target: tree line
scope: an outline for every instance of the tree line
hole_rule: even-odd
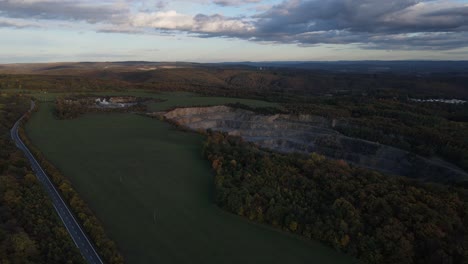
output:
[[[10,137],[10,130],[18,118],[29,109],[29,99],[15,96],[0,95],[0,228],[0,263],[8,264],[19,263],[86,263],[78,251],[56,213],[51,202],[31,169],[27,160],[21,151],[17,149]]]

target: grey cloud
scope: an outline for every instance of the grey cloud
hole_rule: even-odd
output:
[[[159,1],[156,3],[156,7],[159,9],[164,9],[168,4],[167,2],[163,1]]]
[[[144,33],[142,32],[144,31],[135,29],[131,29],[123,28],[125,29],[119,28],[104,28],[96,30],[96,32],[103,33],[112,33],[129,34],[139,34]]]
[[[0,21],[0,28],[15,28],[20,29],[30,27],[36,27],[38,26],[27,24],[21,24],[8,22],[4,21]]]
[[[0,16],[15,18],[55,19],[64,20],[79,20],[86,21],[89,23],[94,23],[104,21],[115,21],[122,20],[124,15],[128,14],[128,9],[121,6],[110,3],[99,4],[95,4],[95,2],[65,1],[60,1],[46,0],[42,1],[34,0],[26,1],[0,0]]]
[[[263,13],[256,16],[257,20],[255,24],[256,29],[254,38],[258,40],[285,43],[297,43],[301,45],[320,44],[338,44],[359,43],[364,46],[375,48],[411,49],[412,47],[422,49],[449,49],[467,46],[466,37],[468,30],[468,6],[456,2],[439,0],[433,1],[401,0],[390,1],[384,0],[357,0],[303,1],[291,0],[282,3]]]
[[[214,0],[213,3],[214,3],[221,6],[239,6],[244,4],[257,3],[261,2],[261,0]]]
[[[270,10],[258,16],[258,26],[261,31],[270,31],[290,33],[293,29],[293,33],[310,32],[324,30],[346,30],[362,32],[373,31],[390,31],[394,28],[399,28],[401,21],[392,17],[392,15],[407,9],[421,2],[413,0],[397,0],[393,1],[381,0],[338,0],[322,1],[315,0],[311,1],[288,1],[274,7]]]
[[[364,48],[381,49],[385,49],[390,50],[394,49],[405,50],[416,50],[420,49],[429,50],[446,50],[462,48],[467,46],[468,40],[468,32],[427,32],[425,33],[421,33],[409,35],[393,35],[375,36],[371,37],[372,43],[371,45],[363,45]]]

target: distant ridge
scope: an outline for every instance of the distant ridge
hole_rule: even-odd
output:
[[[155,69],[182,68],[244,68],[260,70],[265,70],[279,68],[289,69],[310,70],[324,72],[369,74],[382,73],[411,74],[421,75],[432,74],[443,74],[447,73],[466,76],[468,75],[468,60],[452,61],[437,61],[415,60],[389,61],[369,60],[367,61],[266,61],[254,62],[250,61],[234,62],[204,63],[175,61],[171,62],[131,61],[101,62],[65,62],[43,63],[28,63],[0,64],[0,73],[15,73],[24,74],[41,72],[45,74],[49,72],[71,70],[87,71],[109,69],[120,71],[151,70],[154,66]]]
[[[242,65],[254,67],[293,68],[315,70],[321,70],[337,72],[368,73],[386,72],[407,73],[468,73],[468,61],[435,61],[415,60],[393,61],[374,61],[370,60],[368,61],[291,61],[239,62],[226,62],[221,64],[228,65]]]

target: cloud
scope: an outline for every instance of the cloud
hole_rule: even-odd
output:
[[[24,0],[20,1],[16,0],[0,0],[0,16],[14,18],[52,19],[63,20],[77,20],[86,21],[90,23],[95,23],[103,21],[116,21],[124,19],[125,14],[129,12],[128,8],[124,3],[110,1],[112,2],[100,1],[102,2],[88,1],[54,0]]]
[[[246,4],[258,3],[262,1],[260,0],[214,0],[213,3],[214,3],[221,6],[240,6]]]
[[[152,28],[162,30],[175,30],[204,34],[208,36],[211,34],[218,36],[222,35],[231,36],[242,34],[253,30],[253,26],[239,18],[229,18],[218,14],[214,15],[206,15],[200,14],[193,16],[178,13],[175,11],[169,11],[165,12],[139,13],[132,17],[130,24],[136,27]]]
[[[66,21],[70,23],[77,21],[86,22],[98,32],[144,34],[159,32],[161,34],[182,32],[201,37],[219,37],[236,38],[265,43],[291,43],[303,46],[322,44],[352,44],[371,49],[424,49],[449,50],[468,46],[468,4],[455,0],[287,0],[273,6],[259,0],[215,0],[210,3],[205,0],[184,0],[208,9],[226,8],[231,15],[234,5],[236,11],[246,4],[250,11],[257,10],[255,15],[247,16],[240,14],[236,16],[203,13],[195,14],[187,14],[165,9],[175,8],[167,1],[129,0],[106,0],[102,1],[82,0],[0,0],[0,18],[8,19],[0,22],[0,27],[9,27],[20,28],[33,26],[43,20]],[[21,23],[11,19],[22,19]]]
[[[445,49],[467,46],[466,42],[460,41],[468,33],[468,5],[453,1],[439,0],[430,1],[408,0],[396,0],[392,1],[380,0],[354,0],[306,1],[290,0],[275,6],[269,10],[256,16],[257,20],[255,24],[256,32],[254,38],[257,40],[284,43],[297,43],[301,45],[320,44],[325,43],[336,44],[359,43],[364,46],[376,48],[388,47],[406,49],[412,46],[416,48]]]
[[[187,31],[191,30],[193,23],[193,18],[187,15],[181,14],[174,11],[168,11],[166,12],[159,12],[143,13],[139,13],[133,16],[130,20],[130,24],[136,27],[147,27],[159,29],[163,29],[178,30]]]
[[[26,21],[17,19],[0,19],[0,28],[14,28],[18,29],[27,28],[39,28],[40,26],[36,23]]]
[[[129,34],[140,34],[144,33],[143,31],[138,29],[125,27],[104,27],[96,30],[97,32],[102,33],[112,33]]]
[[[396,0],[392,1],[382,0],[331,0],[325,1],[313,0],[309,1],[293,0],[287,0],[249,18],[237,17],[226,17],[218,14],[212,15],[199,14],[195,16],[184,15],[175,11],[146,13],[140,13],[133,17],[132,25],[136,27],[148,27],[163,30],[172,30],[183,31],[205,37],[228,37],[245,39],[254,41],[276,43],[290,43],[306,46],[321,44],[355,44],[365,48],[374,49],[435,49],[439,50],[460,48],[467,46],[466,37],[468,33],[468,5],[453,1],[439,0]],[[251,1],[219,0],[216,4],[229,5],[236,5]]]
[[[373,49],[402,50],[448,50],[466,47],[468,42],[468,33],[464,32],[425,32],[421,33],[415,33],[397,34],[377,36],[373,36],[369,37],[371,43],[363,46],[364,48]]]
[[[206,16],[208,15],[197,14],[193,19],[195,22],[194,26],[193,31],[203,33],[228,33],[228,35],[233,34],[245,34],[254,31],[254,27],[248,22],[240,18],[228,18],[218,14],[214,15]]]

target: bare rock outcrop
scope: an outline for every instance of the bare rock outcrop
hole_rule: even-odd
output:
[[[431,160],[403,150],[373,142],[345,136],[333,129],[338,120],[329,120],[323,117],[310,115],[289,115],[285,114],[267,115],[259,115],[251,111],[224,106],[180,108],[163,113],[163,117],[192,130],[203,130],[210,129],[242,137],[247,141],[253,142],[262,147],[282,152],[318,153],[334,159],[342,159],[357,165],[378,170],[385,173],[414,177],[427,180],[441,182],[459,182],[468,180],[468,174],[451,164],[440,160]]]

